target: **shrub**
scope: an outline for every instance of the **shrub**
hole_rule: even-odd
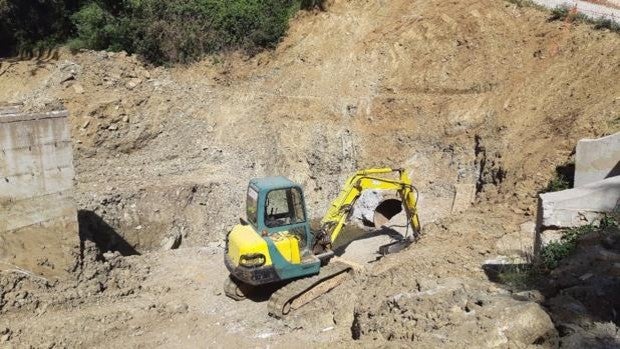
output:
[[[0,39],[3,44],[0,48],[0,55],[12,54],[21,49],[52,46],[64,42],[71,37],[69,44],[72,49],[88,48],[98,50],[124,51],[142,54],[146,59],[158,64],[173,62],[188,62],[199,58],[204,54],[227,50],[240,49],[252,54],[275,45],[285,33],[291,16],[301,9],[323,8],[324,0],[177,0],[173,1],[151,0],[0,0]]]
[[[22,52],[29,52],[50,47],[63,41],[71,35],[71,25],[68,14],[78,6],[77,0],[67,0],[63,1],[51,0],[0,0],[0,15],[2,19],[0,23],[0,55],[7,55]]]
[[[593,25],[593,28],[599,30],[604,29],[608,29],[615,32],[620,33],[620,24],[616,22],[609,19],[603,18],[591,18],[587,16],[582,13],[572,13],[571,8],[565,5],[561,5],[551,10],[551,16],[549,17],[549,21],[563,20],[567,19],[571,21],[587,23]]]
[[[546,188],[541,192],[553,192],[565,190],[570,188],[571,187],[570,182],[564,175],[560,174],[556,174],[556,176],[550,180]]]
[[[613,21],[609,19],[601,18],[597,19],[591,20],[591,22],[594,26],[595,29],[608,29],[613,32],[620,33],[620,23]]]
[[[141,54],[149,61],[159,64],[170,62],[187,62],[200,58],[203,54],[232,49],[240,49],[252,54],[262,49],[274,46],[286,32],[289,18],[299,9],[322,6],[322,1],[310,0],[183,0],[171,1],[149,0],[117,1],[108,0],[106,4],[96,2],[86,5],[72,17],[77,29],[77,37],[72,43],[72,48],[83,48],[117,50],[124,50]]]

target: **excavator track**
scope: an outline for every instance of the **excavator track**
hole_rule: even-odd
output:
[[[291,311],[299,308],[323,294],[328,292],[340,284],[345,281],[352,269],[352,265],[336,261],[334,261],[321,268],[319,274],[294,281],[288,284],[274,293],[269,300],[268,305],[269,314],[277,318],[281,318],[287,315]]]
[[[246,296],[241,288],[240,286],[239,288],[239,283],[234,280],[233,280],[232,276],[230,276],[225,280],[224,285],[224,291],[226,296],[235,300],[240,301],[246,299]]]

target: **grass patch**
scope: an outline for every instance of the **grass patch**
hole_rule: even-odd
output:
[[[561,165],[556,166],[555,171],[555,175],[548,183],[546,187],[539,191],[539,195],[541,193],[553,192],[560,191],[572,188],[574,184],[574,178],[575,166],[574,161],[571,160]]]
[[[524,290],[529,288],[535,281],[540,274],[538,269],[533,266],[533,264],[517,264],[515,265],[508,265],[500,269],[497,276],[500,283],[507,286],[512,289],[519,290]]]
[[[591,224],[566,230],[563,234],[559,241],[551,242],[542,248],[540,258],[540,260],[543,266],[548,269],[553,269],[557,268],[561,260],[569,256],[575,249],[579,240],[584,236],[588,234],[602,231],[612,227],[617,228],[618,226],[618,221],[613,216],[607,216],[600,220],[598,225]]]
[[[620,114],[617,115],[612,117],[608,120],[607,124],[609,131],[606,133],[610,134],[613,134],[619,131],[620,131]]]
[[[543,191],[542,190],[543,193],[548,192],[553,192],[565,190],[571,188],[569,180],[563,175],[561,174],[556,174],[556,176],[549,181],[549,182]]]

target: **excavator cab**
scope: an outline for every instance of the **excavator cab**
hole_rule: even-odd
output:
[[[251,180],[247,189],[246,204],[247,222],[235,226],[227,235],[225,263],[233,278],[250,285],[259,285],[318,273],[321,261],[312,254],[313,236],[311,232],[301,186],[284,177],[265,177]]]

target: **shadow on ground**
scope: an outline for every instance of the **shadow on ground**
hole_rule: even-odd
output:
[[[79,210],[78,213],[79,231],[80,241],[82,242],[87,240],[95,243],[101,252],[105,252],[109,251],[114,252],[118,251],[122,256],[139,255],[138,251],[121,236],[103,219],[93,211],[83,210]]]

